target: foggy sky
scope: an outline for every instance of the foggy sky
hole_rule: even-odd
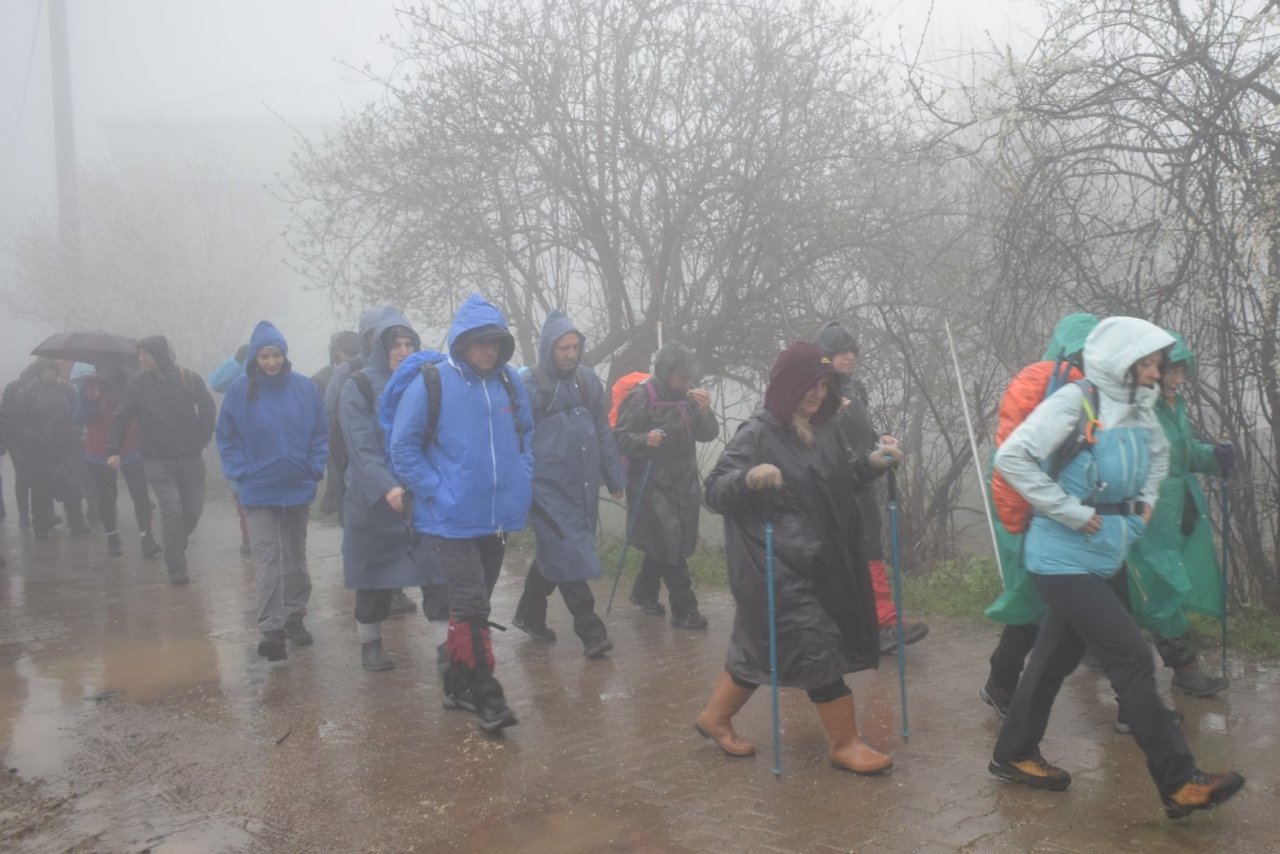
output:
[[[393,5],[379,0],[228,0],[210,5],[168,0],[67,0],[72,83],[78,163],[91,164],[111,157],[103,127],[122,119],[153,123],[162,130],[169,123],[230,119],[275,122],[273,111],[290,120],[327,121],[375,96],[378,90],[340,62],[386,68],[391,54],[378,40],[397,28]],[[34,209],[54,204],[53,136],[47,0],[3,0],[0,4],[0,228],[7,232]],[[880,44],[896,53],[915,52],[931,8],[933,13],[922,45],[924,57],[948,57],[987,45],[988,40],[1022,42],[1038,26],[1039,12],[1029,0],[875,0],[863,5],[875,15]],[[274,319],[289,338],[294,363],[309,374],[323,364],[328,333],[338,323],[325,300],[294,285]],[[49,332],[0,315],[0,382],[9,380],[28,360],[27,352]],[[256,182],[268,183],[288,152],[276,132],[270,149],[244,163]],[[14,275],[7,259],[0,256],[0,278]],[[292,273],[282,279],[298,283]]]

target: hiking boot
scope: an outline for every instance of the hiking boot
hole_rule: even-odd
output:
[[[160,544],[156,542],[151,532],[144,532],[140,535],[142,556],[146,559],[153,559],[161,554],[163,549]]]
[[[123,553],[120,536],[118,533],[107,534],[108,554],[111,558],[121,557]]]
[[[666,612],[665,607],[655,599],[651,600],[642,600],[633,593],[629,597],[629,601],[641,609],[644,614],[652,616],[663,616]]]
[[[1038,753],[1032,758],[1020,761],[1002,762],[993,758],[989,764],[989,772],[995,776],[1011,782],[1024,784],[1036,789],[1055,791],[1062,791],[1068,788],[1071,782],[1071,775],[1066,771],[1050,764]]]
[[[398,589],[393,592],[391,599],[389,612],[391,616],[398,616],[416,611],[418,606],[406,595],[402,589]]]
[[[708,624],[707,620],[696,609],[682,615],[673,615],[672,621],[672,625],[677,628],[692,630],[699,630],[707,628]]]
[[[991,706],[1001,719],[1006,718],[1015,691],[992,686],[988,683],[979,689],[979,695],[983,702]]]
[[[612,651],[614,647],[610,639],[607,636],[596,641],[591,642],[584,645],[584,656],[593,659],[603,658],[608,652]]]
[[[186,586],[189,582],[189,578],[185,571],[175,574],[171,574],[169,578],[171,585],[178,586]]]
[[[1196,660],[1189,664],[1175,670],[1172,680],[1172,687],[1179,692],[1196,697],[1212,697],[1226,690],[1229,686],[1229,680],[1225,677],[1210,675],[1202,670]]]
[[[1197,769],[1190,779],[1171,795],[1162,798],[1167,817],[1171,819],[1178,819],[1188,815],[1196,810],[1213,808],[1225,802],[1237,793],[1244,784],[1245,780],[1239,773],[1234,771],[1223,774],[1209,774]]]
[[[909,646],[921,640],[929,634],[929,626],[923,622],[904,622],[903,629],[905,646]],[[895,652],[897,648],[896,631],[896,626],[892,625],[880,629],[879,635],[880,641],[880,651],[883,656]]]
[[[273,630],[263,633],[256,652],[260,657],[264,657],[270,662],[281,661],[287,658],[285,631],[281,630]]]
[[[384,655],[381,638],[361,643],[361,665],[364,670],[374,672],[386,671],[394,668],[394,663]]]
[[[515,715],[504,703],[500,689],[496,692],[487,686],[478,686],[474,680],[469,680],[452,693],[446,694],[442,703],[446,709],[460,709],[476,714],[481,730],[490,733],[518,723]]]
[[[284,631],[285,637],[296,646],[304,646],[312,644],[315,641],[312,635],[305,627],[301,618],[296,620],[286,621]]]
[[[555,632],[545,625],[536,625],[529,622],[524,618],[520,616],[516,616],[512,622],[513,626],[523,631],[531,637],[537,640],[547,642],[553,642],[557,639]]]
[[[1170,718],[1175,726],[1183,724],[1184,717],[1181,712],[1174,709],[1170,709],[1166,707],[1165,712]],[[1118,717],[1114,724],[1114,729],[1117,733],[1124,734],[1131,734],[1132,730],[1131,726]]]

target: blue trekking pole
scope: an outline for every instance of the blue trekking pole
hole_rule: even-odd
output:
[[[1227,622],[1229,589],[1230,553],[1230,517],[1229,484],[1225,479],[1222,488],[1222,579],[1221,652],[1221,662],[1222,676],[1226,679],[1228,670],[1227,649]]]
[[[773,535],[773,523],[767,517],[764,526],[765,538],[768,622],[770,661],[770,675],[772,710],[773,773],[776,778],[781,776],[781,740],[779,690],[777,652],[776,598]]]
[[[909,741],[908,704],[906,681],[906,671],[903,608],[903,589],[900,565],[900,555],[897,510],[897,496],[895,472],[891,469],[887,474],[888,504],[891,538],[891,552],[893,576],[893,597],[896,611],[895,632],[902,712],[902,736],[905,742]]]
[[[645,465],[637,495],[634,508],[628,508],[627,521],[623,547],[617,565],[615,576],[606,609],[606,616],[610,613],[625,562],[632,534],[632,530],[636,516],[642,503],[647,482],[652,464],[652,460],[648,460]]]

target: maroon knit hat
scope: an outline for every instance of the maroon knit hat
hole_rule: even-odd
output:
[[[770,372],[769,384],[765,392],[764,405],[767,411],[784,424],[789,424],[802,398],[814,384],[836,374],[829,358],[821,348],[813,344],[801,341],[793,343],[779,354]],[[829,394],[811,420],[813,424],[819,425],[829,420],[839,406],[839,395]]]

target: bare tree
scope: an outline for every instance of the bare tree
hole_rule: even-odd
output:
[[[57,328],[102,329],[128,335],[166,334],[183,362],[201,371],[221,361],[243,341],[251,324],[279,293],[279,277],[290,273],[279,261],[279,230],[269,215],[270,197],[258,187],[236,181],[229,170],[212,163],[167,166],[153,164],[120,170],[106,167],[80,175],[82,276],[78,274],[61,241],[56,217],[51,210],[18,225],[7,242],[15,261],[13,275],[0,292],[0,299],[15,316],[43,321]]]

